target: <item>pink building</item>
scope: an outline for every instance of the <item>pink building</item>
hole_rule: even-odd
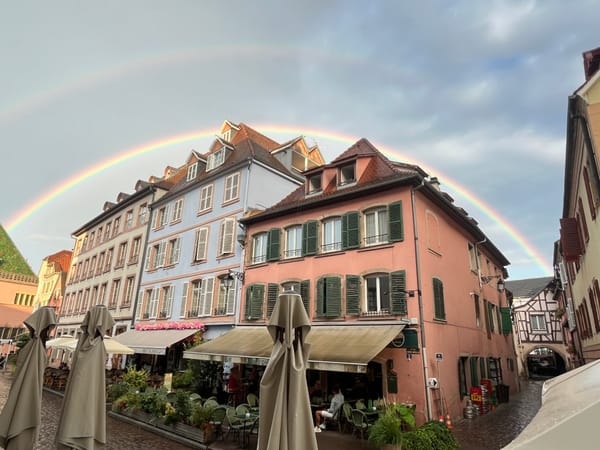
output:
[[[347,401],[377,399],[415,404],[417,421],[421,422],[442,415],[461,416],[472,386],[479,387],[482,379],[491,379],[493,385],[508,385],[512,393],[518,387],[509,306],[502,288],[509,262],[462,209],[454,205],[451,196],[439,190],[439,183],[417,166],[390,161],[365,139],[361,139],[331,163],[305,172],[306,183],[273,207],[247,216],[241,221],[246,230],[244,278],[245,301],[239,314],[239,327],[221,338],[202,346],[210,359],[219,352],[235,362],[261,363],[269,354],[264,328],[280,292],[291,289],[300,292],[312,322],[308,383],[318,379],[329,392],[333,384],[341,385]]]

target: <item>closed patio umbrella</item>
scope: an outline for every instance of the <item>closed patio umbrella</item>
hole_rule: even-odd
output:
[[[41,407],[44,371],[47,363],[47,358],[45,345],[50,329],[56,325],[56,319],[54,309],[49,307],[42,307],[37,310],[28,318],[24,322],[29,330],[31,339],[18,353],[16,373],[7,400],[0,416],[0,446],[8,450],[30,450],[34,447],[37,437],[41,419]]]
[[[72,366],[66,386],[62,409],[57,431],[56,442],[58,449],[103,449],[106,442],[106,423],[105,362],[107,354],[103,342],[103,336],[114,324],[114,320],[104,305],[96,305],[87,312],[81,327],[83,332],[79,338],[78,343],[73,355]]]
[[[309,353],[309,345],[305,343],[305,339],[310,330],[310,322],[299,294],[285,292],[279,296],[267,328],[274,342],[270,359],[260,383],[260,406],[258,450],[306,450],[317,449],[306,379],[306,364]]]

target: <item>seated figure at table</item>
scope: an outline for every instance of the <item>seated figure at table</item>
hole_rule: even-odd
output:
[[[325,421],[334,417],[344,402],[344,397],[340,390],[339,386],[335,385],[332,391],[333,395],[330,406],[327,410],[317,410],[315,413],[315,432],[320,432],[325,429]]]

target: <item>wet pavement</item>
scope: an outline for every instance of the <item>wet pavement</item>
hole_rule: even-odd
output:
[[[483,416],[478,416],[472,419],[465,419],[454,425],[453,432],[463,450],[491,450],[500,449],[505,446],[521,432],[537,412],[540,406],[540,395],[543,381],[535,381],[521,380],[521,393],[511,395],[509,403],[500,404],[496,409]],[[107,441],[106,450],[164,450],[182,450],[194,448],[206,448],[201,445],[185,445],[146,430],[141,426],[122,421],[108,415],[107,420]],[[62,396],[44,390],[42,402],[42,425],[38,441],[34,450],[46,450],[55,448],[54,441],[62,400]],[[330,450],[372,449],[367,441],[353,437],[348,433],[340,433],[336,431],[326,431],[317,435],[319,450]],[[11,374],[0,371],[0,410],[6,401],[12,379]],[[210,445],[211,450],[232,450],[239,447],[235,441],[223,441],[219,440]],[[251,442],[250,448],[255,448],[256,442],[255,436]]]
[[[544,380],[520,380],[521,390],[518,394],[511,393],[508,403],[502,403],[493,411],[481,416],[477,416],[472,419],[465,419],[454,426],[453,433],[463,450],[490,450],[501,449],[513,440],[529,423],[541,406],[541,391]]]

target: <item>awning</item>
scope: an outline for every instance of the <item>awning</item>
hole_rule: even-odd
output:
[[[174,330],[131,330],[113,337],[114,340],[133,349],[135,353],[140,354],[165,355],[168,347],[192,335],[198,331],[197,329],[190,329]]]
[[[402,331],[404,325],[377,325],[321,326],[313,326],[307,338],[307,343],[312,344],[307,368],[332,371],[365,373],[367,364],[389,344]],[[267,365],[272,349],[272,339],[267,330],[266,326],[255,327],[247,326],[240,326],[212,340],[184,352],[184,358],[191,359],[263,365]]]

